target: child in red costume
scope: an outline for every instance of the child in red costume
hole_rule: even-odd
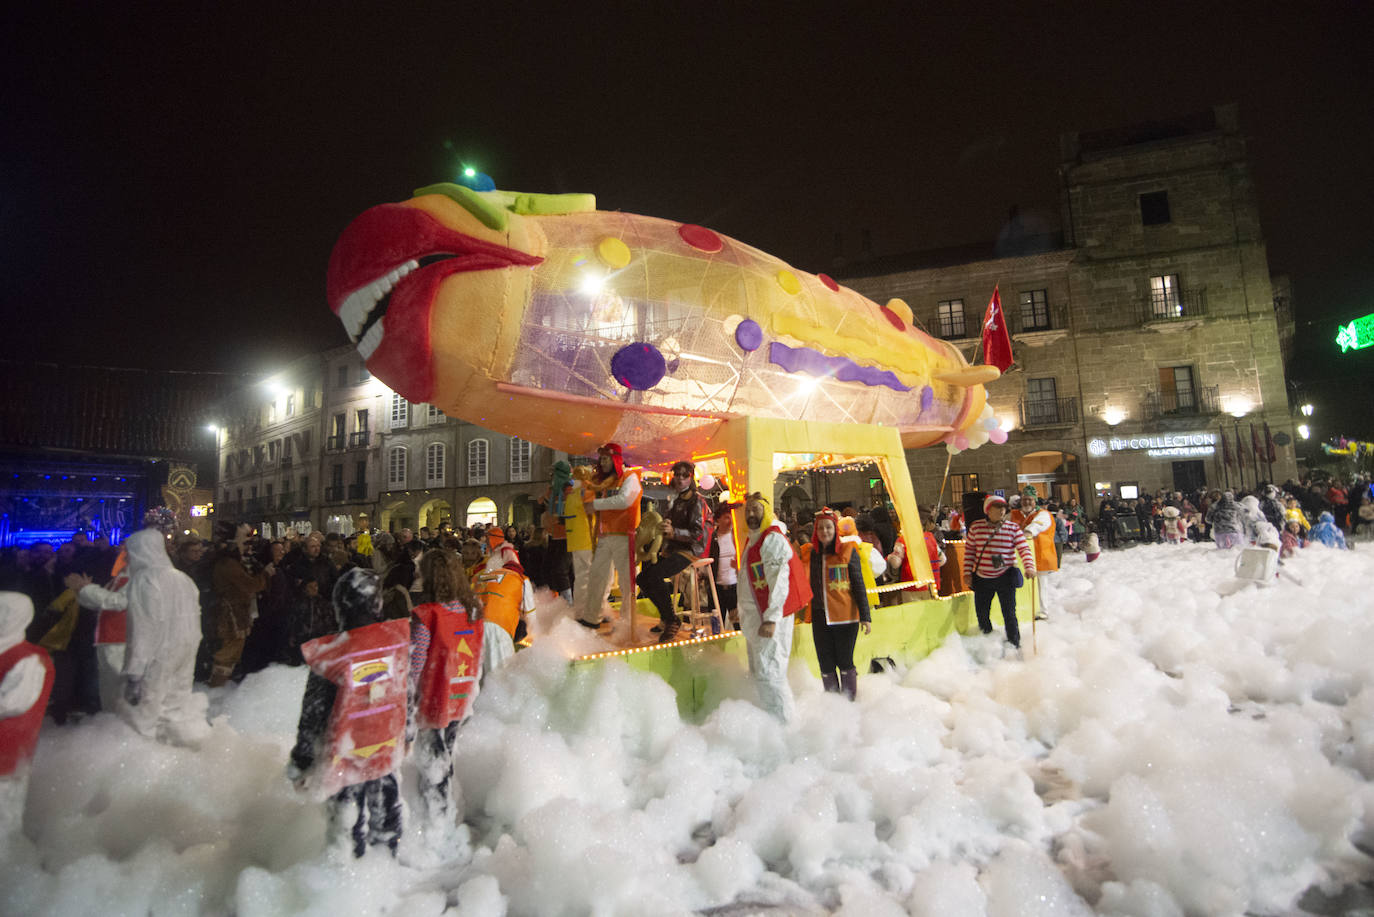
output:
[[[375,572],[355,567],[340,577],[331,594],[339,632],[303,643],[302,653],[311,670],[304,693],[297,740],[287,770],[297,789],[328,798],[330,843],[343,846],[350,842],[353,856],[360,859],[370,846],[386,846],[394,857],[401,834],[401,805],[396,772],[403,758],[407,715],[407,683],[410,647],[409,621],[383,619],[381,581]]]

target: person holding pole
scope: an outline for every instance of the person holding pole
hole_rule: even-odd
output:
[[[599,447],[597,472],[583,486],[582,499],[589,512],[594,512],[596,517],[595,529],[597,540],[588,577],[588,587],[578,612],[578,622],[593,630],[601,625],[602,604],[609,590],[613,571],[618,574],[622,599],[621,615],[629,624],[632,637],[636,589],[634,571],[633,537],[640,521],[640,498],[642,490],[638,469],[624,467],[621,445],[611,442]]]

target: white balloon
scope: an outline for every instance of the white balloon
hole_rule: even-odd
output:
[[[712,474],[708,473],[702,475],[698,482],[698,487],[703,490],[711,490],[715,488],[717,482]]]
[[[952,456],[957,455],[962,451],[958,448],[952,443],[947,443],[946,448],[947,452]]]

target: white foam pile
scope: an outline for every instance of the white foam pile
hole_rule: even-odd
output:
[[[42,732],[24,821],[28,838],[0,864],[0,907],[9,914],[350,914],[463,915],[656,914],[1051,915],[1293,914],[1370,876],[1372,861],[1354,846],[1374,833],[1374,552],[1306,549],[1272,588],[1234,590],[1230,554],[1200,546],[1147,546],[1105,555],[1091,566],[1072,556],[1042,587],[1049,615],[1022,661],[1002,657],[997,639],[951,637],[934,655],[902,673],[861,676],[859,703],[850,705],[794,666],[799,721],[784,728],[750,703],[748,679],[724,669],[717,674],[727,699],[698,725],[681,721],[668,685],[617,662],[571,670],[563,653],[588,636],[566,621],[490,681],[460,737],[457,767],[467,824],[440,850],[408,825],[398,863],[380,855],[339,863],[325,850],[322,808],[295,795],[283,774],[304,681],[303,669],[274,668],[212,694],[213,736],[199,752],[156,746],[107,716]]]

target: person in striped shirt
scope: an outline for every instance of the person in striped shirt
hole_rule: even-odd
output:
[[[979,628],[985,634],[992,633],[991,610],[993,596],[998,597],[1007,641],[1019,650],[1020,636],[1016,613],[1016,577],[1013,552],[1020,555],[1027,578],[1036,575],[1035,558],[1020,526],[1006,518],[1007,504],[1001,496],[991,495],[984,500],[984,511],[987,518],[968,525],[963,566],[964,580],[972,585]]]

